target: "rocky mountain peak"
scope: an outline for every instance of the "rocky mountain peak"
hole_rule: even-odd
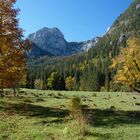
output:
[[[55,56],[65,56],[69,55],[74,54],[81,51],[87,51],[92,47],[94,47],[98,40],[97,38],[92,39],[92,40],[85,41],[78,43],[80,42],[67,42],[64,37],[63,33],[57,28],[56,27],[52,28],[44,27],[36,32],[29,35],[28,38],[34,44],[33,47],[37,47],[40,48],[45,51],[50,53],[51,54]],[[35,50],[40,50],[38,49],[32,49]],[[33,52],[32,55],[34,54]]]
[[[52,28],[45,27],[41,29],[36,32],[29,35],[28,38],[31,40],[35,40],[39,38],[45,37],[46,39],[50,37],[53,38],[51,37],[56,38],[63,38],[64,40],[64,36],[62,32],[57,28],[56,27]]]

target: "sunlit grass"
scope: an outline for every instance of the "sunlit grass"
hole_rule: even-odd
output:
[[[0,99],[0,140],[20,140],[24,139],[31,140],[53,140],[90,140],[116,140],[120,139],[125,140],[125,139],[132,140],[136,140],[140,139],[140,106],[134,104],[140,102],[140,95],[133,93],[109,93],[91,92],[57,91],[39,91],[39,97],[35,97],[34,94],[37,90],[20,89],[28,94],[20,93],[19,97],[7,96]],[[82,105],[87,105],[88,109],[94,112],[93,119],[91,123],[87,125],[86,133],[82,134],[80,130],[81,129],[76,123],[69,115],[69,102],[71,98],[77,96],[81,97]],[[30,100],[33,102],[25,102],[25,98],[26,101]]]

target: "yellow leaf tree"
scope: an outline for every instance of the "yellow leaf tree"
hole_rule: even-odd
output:
[[[74,88],[75,78],[75,77],[70,76],[66,78],[65,83],[66,89],[71,90]]]
[[[22,28],[21,30],[18,26],[18,20],[16,17],[19,11],[19,9],[14,9],[14,5],[16,2],[16,0],[0,0],[0,88],[6,88],[15,87],[17,84],[22,83],[25,81],[25,75],[26,71],[25,66],[25,50],[24,45],[25,42],[21,40],[22,36]]]
[[[114,59],[112,64],[111,67],[112,68],[117,68],[117,72],[114,78],[114,81],[117,83],[127,84],[129,86],[135,91],[140,92],[140,40],[138,38],[132,37],[127,41],[128,47],[124,48],[122,48],[119,56]]]

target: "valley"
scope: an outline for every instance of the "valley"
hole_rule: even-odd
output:
[[[126,93],[120,92],[116,93],[110,92],[111,93],[103,92],[86,92],[64,91],[52,91],[38,90],[38,97],[34,96],[37,94],[37,90],[21,89],[18,97],[12,97],[10,91],[7,90],[7,96],[0,100],[0,140],[6,139],[15,140],[25,139],[44,140],[53,140],[51,139],[62,140],[64,139],[69,140],[77,140],[81,139],[88,140],[112,140],[125,139],[138,140],[140,137],[140,126],[140,111],[139,113],[140,108],[139,104],[140,98],[139,94],[135,93]],[[71,118],[69,111],[70,107],[71,99],[76,96],[81,98],[81,103],[84,110],[86,110],[86,116],[90,116],[90,124],[83,123],[82,126],[76,121]]]

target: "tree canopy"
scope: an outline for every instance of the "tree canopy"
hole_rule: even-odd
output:
[[[128,47],[124,48],[121,49],[120,55],[116,57],[113,61],[113,63],[111,67],[115,68],[117,65],[117,72],[114,78],[115,82],[116,82],[129,85],[133,90],[140,92],[140,42],[138,38],[132,37],[127,41]]]
[[[25,54],[24,41],[22,41],[22,29],[20,29],[18,25],[18,21],[17,16],[19,12],[19,9],[15,9],[14,6],[14,5],[16,2],[16,0],[0,0],[0,88],[11,87],[15,86],[20,83],[24,81],[26,77],[25,74],[26,71],[25,66]]]

